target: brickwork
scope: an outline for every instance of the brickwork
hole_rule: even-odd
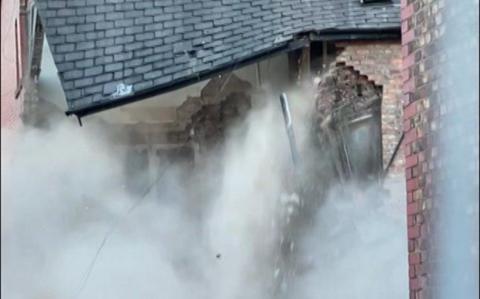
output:
[[[397,41],[363,41],[361,42],[347,42],[337,43],[336,45],[341,51],[337,57],[336,62],[340,62],[352,67],[362,75],[366,76],[371,81],[375,84],[382,86],[381,118],[382,122],[382,154],[384,167],[387,165],[401,136],[403,124],[402,118],[401,91],[402,78],[401,69],[402,62],[401,57],[401,44]],[[405,162],[402,150],[399,150],[392,166],[390,174],[402,174]]]
[[[439,2],[435,1],[425,4],[420,1],[406,1],[402,2],[401,16],[402,20],[402,53],[403,63],[402,76],[403,84],[404,128],[405,135],[404,146],[404,151],[406,159],[405,168],[407,183],[407,214],[408,236],[409,266],[409,278],[410,298],[429,298],[432,292],[429,287],[431,283],[429,273],[433,270],[426,268],[432,266],[431,261],[432,240],[427,237],[433,228],[431,224],[433,190],[431,168],[433,167],[432,156],[438,150],[434,146],[431,133],[437,129],[434,122],[427,120],[432,116],[430,104],[434,99],[432,75],[434,61],[438,59],[438,54],[433,51],[433,40],[437,38],[438,32],[433,29],[436,15],[439,15]]]
[[[23,95],[22,91],[17,95],[19,83],[17,79],[21,74],[16,75],[22,68],[22,62],[21,55],[22,47],[22,42],[20,10],[20,5],[18,1],[3,1],[1,8],[2,23],[1,30],[1,43],[2,47],[1,70],[1,128],[17,128],[21,123],[20,115],[22,111]]]
[[[461,201],[462,197],[476,196],[478,206],[478,113],[475,127],[474,120],[467,131],[460,125],[450,122],[446,123],[447,115],[462,114],[461,119],[473,120],[478,110],[478,90],[475,100],[464,107],[457,105],[458,97],[462,97],[460,85],[457,93],[449,93],[444,90],[449,79],[461,84],[464,79],[454,78],[451,71],[445,71],[445,63],[450,59],[472,52],[464,50],[454,51],[450,49],[468,44],[468,36],[455,40],[444,41],[445,31],[449,30],[445,23],[446,12],[456,14],[455,18],[464,18],[465,15],[458,14],[458,7],[455,3],[447,9],[445,0],[432,1],[410,0],[402,0],[401,16],[402,22],[402,56],[403,62],[402,77],[403,85],[404,129],[405,133],[404,150],[406,159],[405,168],[407,183],[407,216],[408,234],[410,299],[439,298],[441,275],[452,275],[448,279],[460,279],[455,271],[458,264],[450,264],[444,252],[440,261],[439,256],[441,250],[438,235],[446,213],[450,213],[448,201]],[[448,222],[449,231],[465,232],[465,227],[456,227],[456,223]],[[450,38],[458,35],[469,28],[451,28]],[[456,198],[448,198],[447,191],[451,187],[456,190]],[[468,178],[473,179],[474,184],[463,179],[458,180],[468,170]],[[464,244],[448,239],[461,251]],[[438,269],[449,263],[448,274]],[[447,155],[452,148],[458,148],[454,157]],[[450,298],[445,292],[441,291],[442,298]],[[476,135],[473,139],[469,137],[476,130]],[[462,259],[471,253],[463,252]],[[464,218],[475,218],[470,215],[463,215]],[[454,135],[448,136],[451,131],[455,130]],[[473,74],[462,74],[471,78]],[[478,1],[475,8],[478,14]],[[469,67],[464,65],[466,73]],[[463,296],[455,293],[454,297]],[[457,73],[460,65],[456,65]],[[462,164],[461,171],[458,164]],[[461,163],[468,160],[467,164]]]
[[[353,179],[359,182],[367,182],[371,179],[376,180],[382,173],[381,150],[381,123],[380,115],[382,89],[367,79],[366,75],[361,75],[351,67],[341,64],[334,64],[323,74],[317,90],[316,103],[316,115],[317,133],[322,147],[332,148],[338,151],[336,158],[331,160],[336,167],[340,180],[347,179]],[[358,121],[366,118],[370,120],[362,125],[369,124],[368,146],[351,151],[351,146],[356,147],[348,136],[355,127],[352,122],[358,125]]]

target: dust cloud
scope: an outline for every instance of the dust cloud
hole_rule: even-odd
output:
[[[432,230],[437,251],[432,259],[439,261],[436,266],[432,284],[438,286],[433,296],[440,299],[455,298],[479,298],[479,155],[479,0],[468,0],[455,4],[447,2],[442,13],[443,18],[438,45],[440,56],[438,67],[438,98],[430,104],[441,112],[431,122],[431,130],[433,134],[432,156],[435,163],[432,180],[439,183],[435,186],[435,202],[430,207],[437,215]]]
[[[81,127],[67,120],[59,121],[49,130],[25,128],[15,138],[2,141],[2,237],[1,295],[7,299],[28,298],[50,299],[65,298],[156,298],[183,299],[190,298],[227,299],[244,298],[257,299],[274,298],[276,261],[280,245],[282,207],[279,200],[288,190],[291,161],[279,103],[275,97],[251,111],[245,122],[230,130],[224,150],[213,155],[211,166],[191,172],[178,165],[167,166],[159,177],[149,177],[149,185],[155,185],[145,196],[128,192],[124,186],[129,177],[123,168],[124,153],[109,144],[108,132],[95,123]],[[407,256],[405,222],[404,187],[387,182],[390,192],[378,187],[332,186],[313,214],[308,226],[294,244],[298,270],[287,286],[284,298],[407,298]],[[308,109],[294,108],[296,129],[303,154],[308,143]],[[322,165],[321,160],[310,159],[307,154],[306,165]],[[2,139],[10,133],[2,130]]]

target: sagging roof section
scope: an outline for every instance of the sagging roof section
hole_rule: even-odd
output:
[[[188,82],[212,70],[219,70],[283,45],[299,33],[327,29],[375,29],[398,28],[400,23],[399,15],[400,5],[399,0],[381,4],[369,5],[362,4],[358,0],[122,0],[37,0],[40,13],[65,92],[69,111],[81,113],[95,106],[115,106],[115,102],[121,102],[126,98],[133,99],[136,95],[145,94],[149,91],[170,87],[175,83]]]

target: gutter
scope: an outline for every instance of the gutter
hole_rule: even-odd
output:
[[[237,59],[227,64],[208,70],[190,75],[186,77],[173,80],[164,84],[149,88],[128,96],[114,100],[102,101],[96,103],[85,107],[69,110],[65,112],[67,116],[74,115],[78,118],[80,123],[82,117],[136,102],[172,91],[198,82],[207,79],[224,72],[230,72],[236,69],[284,52],[288,52],[306,47],[312,41],[341,41],[364,40],[376,40],[397,39],[401,39],[401,32],[399,27],[391,27],[393,28],[373,29],[327,29],[316,31],[305,32],[298,34],[296,38],[282,43],[274,47],[264,51],[259,52],[246,58]]]
[[[392,40],[401,39],[401,29],[398,27],[388,27],[390,28],[376,29],[365,29],[359,28],[346,30],[338,29],[327,29],[309,32],[309,39],[312,41],[343,41],[366,40]]]

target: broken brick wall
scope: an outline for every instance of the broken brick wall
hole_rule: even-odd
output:
[[[195,142],[199,147],[199,152],[204,154],[215,148],[223,144],[228,128],[233,126],[235,122],[240,120],[245,117],[247,112],[251,106],[251,97],[250,93],[253,87],[249,82],[241,79],[233,73],[213,77],[206,86],[202,89],[200,97],[193,97],[188,99],[178,110],[178,115],[186,125],[187,130],[191,135],[191,141]]]
[[[209,153],[221,148],[229,129],[244,118],[251,105],[250,91],[252,87],[247,81],[242,80],[233,74],[213,78],[202,88],[200,96],[189,96],[179,107],[164,107],[155,111],[158,113],[163,111],[170,119],[162,122],[135,122],[119,124],[110,124],[108,129],[112,134],[112,142],[127,152],[127,169],[137,168],[144,169],[158,169],[173,163],[184,163],[189,166],[197,166],[205,162]],[[139,177],[136,182],[131,182],[129,189],[137,192],[146,187],[142,185],[143,178]],[[131,110],[131,113],[140,113],[141,109]],[[156,115],[161,119],[162,115]]]
[[[192,129],[195,135],[191,137],[199,143],[201,152],[205,153],[224,143],[228,128],[231,128],[235,122],[244,118],[251,105],[251,100],[248,94],[244,93],[231,93],[222,102],[214,104],[209,104],[205,105],[196,113],[192,116],[190,128]]]
[[[471,55],[472,51],[467,47],[478,47],[478,36],[466,36],[458,38],[467,28],[455,28],[446,23],[447,15],[458,21],[467,19],[465,13],[477,13],[476,19],[478,23],[478,0],[475,9],[461,13],[456,2],[441,0],[436,1],[402,0],[401,5],[402,35],[403,83],[404,129],[405,133],[404,150],[406,159],[405,168],[407,183],[407,216],[408,234],[410,298],[438,298],[438,293],[441,288],[442,275],[460,282],[460,277],[453,272],[459,263],[450,264],[449,273],[438,270],[449,262],[444,254],[440,257],[442,246],[438,237],[446,214],[454,212],[446,210],[449,202],[462,200],[465,195],[477,201],[478,211],[478,73],[476,83],[462,83],[473,77],[468,68],[468,63],[463,65],[466,78],[458,80],[458,69],[463,67],[458,63],[450,72],[445,66],[449,60],[453,61],[464,55]],[[461,249],[464,241],[457,243],[453,240],[464,232],[464,227],[457,227],[455,222],[450,222],[448,230],[458,234],[447,241]],[[472,101],[465,101],[462,89],[469,88],[468,84],[477,84],[477,92]],[[445,88],[449,80],[459,85],[456,93],[447,92]],[[458,123],[445,121],[456,114],[463,120]],[[444,191],[450,188],[457,188],[455,195],[446,196]],[[462,252],[458,258],[468,258],[469,252]],[[463,121],[466,117],[470,123],[466,131]],[[474,1],[466,0],[462,5],[468,2],[474,7]],[[474,218],[475,216],[465,214],[464,218]],[[445,35],[449,35],[449,42],[445,43]],[[457,153],[452,160],[452,148]],[[478,55],[475,68],[478,71]],[[478,238],[476,252],[478,257]],[[459,163],[466,163],[459,168]],[[471,63],[475,64],[472,56]]]
[[[402,134],[403,127],[401,97],[402,96],[401,89],[402,80],[401,71],[401,46],[399,41],[360,41],[338,42],[336,44],[339,54],[336,58],[336,63],[343,63],[366,77],[375,84],[382,87],[381,113],[382,139],[382,154],[384,167],[386,167]],[[402,175],[404,166],[404,155],[400,148],[388,174]]]
[[[359,181],[377,180],[382,171],[381,108],[381,102],[382,94],[381,87],[376,85],[364,75],[344,64],[336,64],[323,74],[317,89],[316,112],[317,135],[323,146],[338,148],[338,157],[334,163],[340,179],[355,179]],[[362,135],[363,143],[357,138]],[[351,137],[357,135],[356,139]]]

